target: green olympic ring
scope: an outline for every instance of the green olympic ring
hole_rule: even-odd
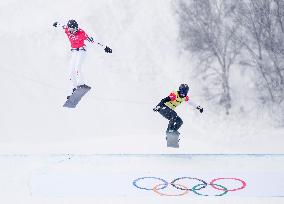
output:
[[[197,188],[201,185],[205,185],[203,184],[198,184],[191,188],[192,192],[193,192],[198,195],[203,196],[210,196],[206,194],[202,194],[198,192],[197,193],[197,189],[199,192],[201,188]],[[214,195],[215,196],[222,196],[228,193],[228,189],[225,187],[221,185],[217,184],[208,184],[211,185],[213,188],[213,186],[217,186],[221,188],[222,188],[222,189],[224,192],[220,194]]]

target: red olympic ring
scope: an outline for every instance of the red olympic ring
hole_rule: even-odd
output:
[[[180,184],[176,184],[174,185],[180,186],[180,187],[185,189],[183,193],[177,194],[167,194],[159,192],[159,186],[163,185],[165,184],[159,184],[155,186],[154,185],[153,191],[161,196],[182,196],[188,193],[189,192],[189,188],[188,190],[187,187]]]
[[[240,190],[246,187],[247,183],[246,185],[246,182],[238,178],[215,178],[217,179],[213,179],[210,183],[211,186],[212,184],[212,187],[218,190],[224,191],[224,189],[216,187],[215,182],[219,180],[229,179],[234,180],[240,181],[242,184],[242,186],[238,188],[233,189],[229,189],[225,191],[235,191]]]

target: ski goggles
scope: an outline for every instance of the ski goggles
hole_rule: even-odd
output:
[[[76,28],[68,28],[68,31],[73,34],[77,32],[79,30]]]
[[[182,90],[181,90],[179,94],[182,98],[185,97],[186,97],[187,93],[186,91]]]
[[[180,93],[180,97],[183,98],[187,95],[183,93]]]

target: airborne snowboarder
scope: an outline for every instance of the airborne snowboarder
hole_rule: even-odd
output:
[[[71,52],[70,69],[69,67],[70,72],[69,79],[71,80],[72,84],[72,88],[70,89],[70,93],[67,97],[67,100],[78,90],[77,94],[73,96],[72,102],[72,106],[76,107],[77,104],[81,98],[85,93],[91,89],[91,87],[85,84],[83,75],[82,70],[82,63],[86,54],[87,50],[86,48],[85,41],[86,40],[91,43],[94,43],[94,39],[93,37],[89,37],[84,30],[78,27],[78,23],[74,20],[73,19],[68,21],[66,25],[64,24],[62,25],[58,22],[54,22],[53,25],[55,27],[62,27],[66,34],[70,42],[71,46]],[[112,51],[109,47],[105,46],[104,50],[108,53],[112,53]],[[98,43],[99,45],[103,46],[102,44]]]
[[[187,102],[191,105],[193,106],[202,113],[204,109],[200,106],[195,105],[192,101],[189,100],[188,92],[190,87],[186,84],[181,84],[178,90],[176,91],[171,92],[170,95],[163,99],[161,101],[153,110],[153,111],[158,112],[164,117],[169,120],[169,123],[166,132],[167,138],[166,136],[168,148],[169,147],[179,147],[179,140],[178,138],[180,134],[178,130],[181,126],[183,123],[182,119],[179,117],[175,111],[175,108],[183,102]]]

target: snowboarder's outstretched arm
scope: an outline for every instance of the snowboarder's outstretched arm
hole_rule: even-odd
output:
[[[96,45],[97,44],[102,47],[104,47],[104,51],[107,53],[112,53],[112,49],[110,47],[102,45],[100,42],[96,42]],[[91,43],[95,43],[94,38],[93,37],[89,37],[88,36],[87,41]]]
[[[199,105],[196,105],[192,100],[188,100],[187,103],[195,108],[201,113],[203,112],[203,108]]]
[[[87,37],[86,40],[91,43],[94,43],[98,45],[102,47],[104,47],[104,51],[107,53],[112,53],[112,49],[110,47],[106,46],[105,46],[99,42],[97,42],[95,43],[94,38],[89,36],[86,34]],[[68,24],[66,25],[61,23],[57,21],[53,23],[53,26],[57,28],[58,27],[60,27],[65,30],[65,29],[69,27],[67,26]]]
[[[63,29],[67,28],[67,25],[65,25],[59,22],[54,22],[53,25],[55,27],[62,27]]]

